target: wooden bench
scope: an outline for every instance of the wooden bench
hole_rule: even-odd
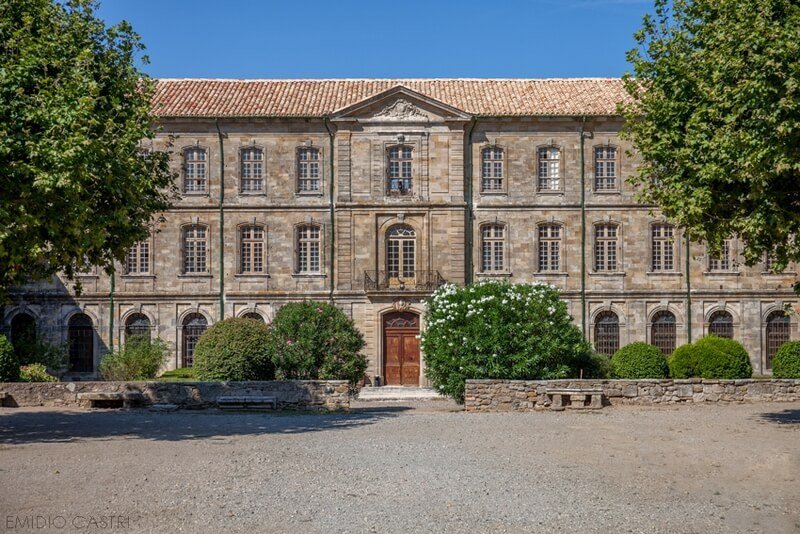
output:
[[[552,398],[550,407],[552,410],[561,411],[566,408],[577,409],[601,409],[603,406],[602,401],[603,393],[602,389],[558,388],[548,388],[545,393]]]
[[[144,396],[139,392],[127,392],[90,392],[78,393],[77,398],[82,404],[88,404],[88,407],[95,408],[130,408],[143,400]]]
[[[217,406],[221,409],[261,409],[269,407],[273,409],[277,409],[277,400],[275,396],[255,395],[231,395],[227,396],[221,396],[217,397]]]

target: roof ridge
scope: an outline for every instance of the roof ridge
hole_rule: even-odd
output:
[[[188,77],[186,78],[154,78],[158,81],[172,82],[177,81],[231,82],[351,82],[355,81],[378,82],[402,82],[461,81],[475,82],[492,81],[514,81],[519,82],[542,81],[621,81],[623,77],[560,77],[538,78],[198,78]]]

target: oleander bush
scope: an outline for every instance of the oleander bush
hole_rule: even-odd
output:
[[[425,316],[426,330],[421,336],[421,344],[426,360],[425,373],[436,389],[460,402],[464,401],[465,380],[470,379],[551,379],[578,377],[582,368],[585,376],[601,376],[606,365],[593,351],[574,324],[556,288],[545,284],[513,284],[503,281],[488,280],[464,287],[446,284],[437,289],[429,299]]]
[[[227,381],[272,380],[275,375],[275,369],[268,350],[270,330],[262,321],[245,318],[228,318],[213,325],[202,334],[195,349],[193,369],[197,379],[207,381]]]
[[[781,345],[772,361],[772,373],[774,378],[800,379],[800,341],[789,341]]]
[[[33,363],[31,364],[20,366],[19,382],[57,382],[58,378],[49,374],[46,366],[40,363]]]
[[[124,345],[102,358],[99,367],[100,373],[105,380],[122,381],[149,380],[155,378],[158,372],[165,362],[169,351],[167,343],[160,339],[151,340],[148,335],[130,336]]]
[[[697,376],[697,362],[695,356],[695,351],[693,345],[687,343],[675,349],[672,354],[668,359],[669,372],[669,376],[674,379],[685,379]]]
[[[635,342],[619,349],[611,358],[612,374],[614,378],[625,379],[654,379],[667,378],[670,374],[667,359],[659,348],[643,342]]]
[[[4,335],[0,335],[0,382],[14,382],[19,379],[20,369],[19,361],[11,343]]]
[[[348,380],[353,388],[363,379],[367,366],[367,360],[361,352],[365,344],[363,337],[351,319],[335,306],[327,303],[310,301],[295,303],[287,303],[278,310],[270,326],[269,338],[266,349],[270,359],[275,364],[276,374],[279,379],[299,379]]]
[[[735,340],[709,335],[699,340],[693,344],[695,352],[697,377],[713,379],[736,379],[751,378],[753,369],[747,351],[741,344]]]

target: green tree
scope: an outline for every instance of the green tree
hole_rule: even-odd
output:
[[[800,221],[800,4],[793,0],[656,0],[654,16],[645,16],[643,26],[635,35],[639,47],[627,53],[635,74],[625,76],[625,86],[632,99],[620,107],[626,119],[625,133],[644,161],[632,182],[640,187],[642,201],[658,205],[669,219],[686,228],[693,239],[707,241],[713,252],[718,252],[723,239],[735,234],[745,242],[744,260],[751,265],[770,253],[778,270],[791,261],[800,260]]]
[[[130,246],[148,235],[155,214],[169,207],[172,179],[166,151],[144,151],[155,134],[150,102],[156,83],[136,68],[135,61],[144,47],[127,22],[108,28],[95,14],[96,2],[89,0],[12,0],[0,2],[0,199],[0,295],[10,287],[62,272],[71,278],[76,269],[95,264],[109,269],[115,258],[121,260]]]

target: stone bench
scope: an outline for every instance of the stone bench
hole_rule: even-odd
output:
[[[5,405],[5,403],[6,399],[10,398],[10,395],[8,393],[4,392],[0,392],[0,407],[6,406]]]
[[[240,395],[238,396],[231,395],[227,396],[221,396],[217,397],[217,406],[221,409],[262,409],[268,407],[273,409],[277,409],[277,399],[275,396],[255,395]]]
[[[552,410],[561,411],[568,407],[574,409],[601,409],[603,406],[602,401],[603,393],[603,389],[561,388],[546,388],[546,394],[551,397],[551,403],[550,407]]]
[[[145,397],[139,392],[127,392],[88,392],[78,393],[77,398],[80,403],[91,408],[128,408],[140,403]]]

